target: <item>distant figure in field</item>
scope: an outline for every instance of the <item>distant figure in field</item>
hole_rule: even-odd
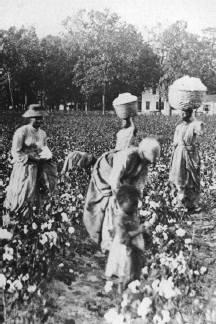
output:
[[[173,143],[173,152],[171,162],[170,172],[169,177],[170,182],[176,185],[178,189],[178,207],[185,207],[192,211],[199,211],[198,205],[200,192],[200,158],[198,150],[197,141],[197,136],[203,135],[203,123],[197,120],[193,121],[191,119],[192,113],[192,109],[188,108],[188,109],[182,111],[182,123],[177,126],[175,131]]]
[[[90,236],[96,243],[101,244],[102,251],[109,250],[112,239],[109,233],[113,230],[113,210],[115,207],[115,199],[116,193],[121,186],[125,184],[132,185],[136,187],[141,192],[145,185],[148,171],[148,165],[151,163],[156,163],[157,158],[160,156],[160,147],[159,142],[152,138],[144,138],[138,147],[133,147],[117,151],[112,151],[104,153],[97,161],[93,169],[91,178],[86,198],[84,210],[84,223]]]
[[[117,134],[117,139],[116,143],[115,150],[121,150],[129,147],[133,145],[134,143],[134,139],[137,133],[137,130],[132,117],[128,118],[126,118],[122,119],[122,128]]]
[[[81,168],[87,168],[94,165],[96,163],[97,159],[93,154],[90,154],[85,152],[77,151],[72,151],[74,152],[70,152],[68,156],[66,157],[63,168],[61,172],[63,174],[67,172],[77,166],[78,166]]]
[[[144,262],[143,254],[145,247],[144,241],[142,233],[146,231],[145,225],[139,225],[139,220],[137,214],[139,200],[141,199],[139,190],[132,186],[128,185],[122,185],[116,193],[116,206],[113,217],[114,229],[114,238],[110,248],[110,250],[106,267],[105,275],[110,280],[112,280],[112,276],[117,276],[119,279],[118,291],[121,295],[129,283],[135,280],[139,280],[143,266],[143,260]]]

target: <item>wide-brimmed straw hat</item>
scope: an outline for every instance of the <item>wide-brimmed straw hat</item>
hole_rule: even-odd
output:
[[[35,117],[39,117],[48,116],[48,113],[44,111],[43,107],[39,104],[31,104],[30,106],[29,104],[28,110],[21,116],[26,117],[30,117],[28,118]]]

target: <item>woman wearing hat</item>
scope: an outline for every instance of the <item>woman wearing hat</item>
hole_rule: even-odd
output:
[[[44,116],[48,115],[42,108],[40,105],[30,105],[28,110],[24,113],[23,117],[30,119],[29,125],[25,125],[16,130],[13,138],[11,154],[13,158],[12,162],[13,164],[13,168],[4,204],[4,207],[11,212],[10,214],[20,213],[25,216],[30,210],[33,205],[38,204],[40,196],[39,193],[39,185],[40,181],[52,191],[56,191],[57,181],[57,172],[55,164],[51,161],[52,155],[47,146],[47,137],[45,132],[40,127],[43,121]]]

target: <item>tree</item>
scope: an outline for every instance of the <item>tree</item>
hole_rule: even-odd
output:
[[[76,17],[72,18],[68,17],[64,24],[68,32],[67,36],[77,53],[77,61],[74,68],[74,76],[73,83],[79,87],[87,102],[90,97],[99,93],[102,95],[102,105],[104,114],[107,95],[117,96],[122,91],[130,91],[139,92],[143,90],[143,84],[149,88],[153,81],[151,75],[156,75],[149,70],[156,70],[156,57],[151,50],[149,46],[144,43],[141,34],[131,25],[121,22],[118,15],[107,10],[103,12],[93,11],[88,13],[83,9]]]
[[[33,103],[37,98],[37,92],[39,80],[39,70],[38,65],[40,61],[40,49],[39,40],[33,27],[26,29],[23,27],[18,30],[14,27],[12,27],[6,32],[5,45],[5,66],[10,83],[11,91],[12,91],[15,104],[26,103]]]
[[[170,85],[177,79],[185,75],[201,78],[204,83],[208,86],[209,75],[206,71],[207,64],[213,64],[206,61],[211,62],[213,60],[207,59],[206,46],[205,42],[197,35],[187,32],[187,23],[183,21],[178,21],[158,33],[152,32],[152,38],[150,43],[160,58],[160,62],[162,73],[162,75],[158,83],[160,96],[164,98],[165,101],[168,101],[168,90]],[[209,38],[208,41],[206,40],[210,47]],[[211,57],[214,57],[213,53]]]
[[[204,82],[208,88],[209,93],[216,93],[216,27],[212,28],[208,28],[204,30],[203,31],[204,35],[202,39],[203,54],[202,73],[202,77]]]

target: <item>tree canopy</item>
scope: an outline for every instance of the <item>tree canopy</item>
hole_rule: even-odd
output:
[[[4,45],[4,81],[5,87],[4,96],[8,105],[28,104],[40,101],[46,106],[53,107],[63,103],[70,102],[89,105],[93,109],[109,109],[114,98],[123,92],[130,92],[135,95],[140,96],[143,90],[151,88],[159,87],[161,97],[167,100],[168,86],[178,78],[186,74],[200,78],[208,88],[208,93],[216,93],[216,28],[209,28],[203,31],[203,37],[187,32],[187,22],[179,21],[163,29],[161,25],[149,32],[149,41],[145,40],[135,27],[122,21],[118,15],[107,10],[102,12],[81,10],[78,15],[67,17],[63,23],[65,30],[63,34],[58,36],[48,36],[42,39],[38,38],[34,28],[19,28],[11,27],[6,33]]]

